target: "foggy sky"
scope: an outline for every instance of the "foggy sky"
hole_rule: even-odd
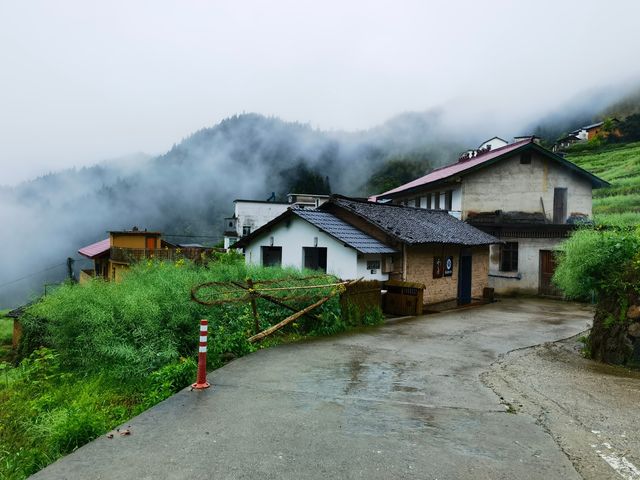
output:
[[[0,186],[65,167],[86,165],[135,152],[161,153],[190,133],[238,112],[256,112],[308,123],[317,128],[357,130],[373,126],[402,111],[419,111],[442,105],[456,109],[462,127],[466,118],[471,126],[480,116],[495,127],[495,133],[544,113],[584,90],[636,80],[640,74],[640,28],[640,2],[630,0],[535,1],[429,1],[312,1],[109,1],[0,1]]]

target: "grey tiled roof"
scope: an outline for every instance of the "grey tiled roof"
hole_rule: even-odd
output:
[[[291,211],[296,215],[307,221],[332,236],[353,248],[362,253],[394,253],[397,251],[386,245],[328,212],[311,209],[306,209],[292,208]]]
[[[498,239],[450,215],[445,211],[436,211],[417,208],[355,200],[337,196],[330,201],[334,205],[354,213],[394,237],[408,244],[441,243],[454,244],[467,246],[484,245],[501,242]]]

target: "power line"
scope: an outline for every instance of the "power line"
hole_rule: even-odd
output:
[[[51,266],[39,271],[32,273],[11,281],[1,284],[0,283],[0,288],[2,288],[16,283],[34,276],[45,272],[61,266],[66,266],[66,262],[63,263]]]

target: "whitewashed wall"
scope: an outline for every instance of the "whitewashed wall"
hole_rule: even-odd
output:
[[[565,240],[561,238],[500,238],[504,241],[518,242],[518,272],[500,272],[500,245],[491,245],[490,250],[489,279],[489,286],[494,288],[496,293],[505,295],[518,293],[529,294],[538,294],[540,264],[540,250],[558,250],[560,243]]]
[[[383,255],[377,254],[359,254],[357,261],[357,278],[363,277],[367,280],[377,280],[384,281],[388,280],[388,274],[382,274],[382,267],[384,266],[384,262]],[[373,275],[367,268],[367,261],[380,261],[380,268]]]
[[[327,247],[327,273],[333,274],[342,279],[354,279],[363,276],[367,279],[387,279],[388,275],[376,274],[372,275],[366,271],[360,271],[358,255],[356,250],[343,244],[337,240],[301,218],[293,216],[288,220],[282,221],[267,232],[254,239],[245,250],[246,263],[258,265],[262,264],[261,246],[271,246],[271,237],[273,237],[273,247],[282,247],[282,267],[303,268],[304,262],[303,247],[314,247],[314,237],[318,238],[317,247]],[[366,268],[365,255],[363,266]]]
[[[290,205],[283,203],[261,202],[235,201],[235,214],[237,218],[237,229],[238,237],[242,237],[243,226],[251,226],[251,231],[255,231],[259,228],[283,213],[288,209]]]

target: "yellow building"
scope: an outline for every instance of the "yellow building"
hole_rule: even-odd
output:
[[[130,264],[145,258],[157,258],[164,259],[169,257],[170,249],[175,253],[175,248],[169,249],[168,244],[164,249],[160,232],[153,232],[134,228],[129,231],[109,231],[109,238],[81,248],[78,253],[94,261],[94,269],[82,270],[80,274],[80,283],[84,283],[91,278],[98,277],[108,280],[119,281],[124,270],[128,269]]]

